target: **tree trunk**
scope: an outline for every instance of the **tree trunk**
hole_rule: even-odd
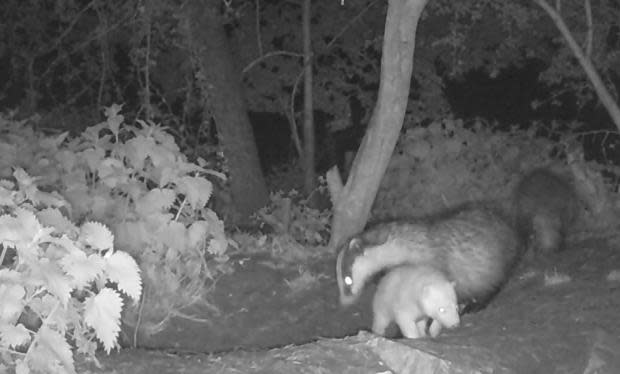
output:
[[[304,113],[303,130],[304,149],[303,158],[304,180],[304,189],[307,196],[314,190],[316,176],[315,175],[315,142],[313,112],[313,100],[312,96],[313,90],[312,60],[311,31],[310,27],[311,9],[311,0],[304,0],[302,12],[304,61]]]
[[[328,183],[333,204],[332,231],[329,246],[336,249],[345,239],[362,230],[367,220],[375,197],[398,138],[403,122],[410,88],[417,23],[428,0],[389,0],[383,44],[380,83],[377,102],[372,114],[368,128],[352,166],[351,172],[345,186],[343,186],[337,171],[333,169],[328,172]]]
[[[249,215],[266,204],[268,200],[268,193],[265,180],[261,170],[255,141],[242,92],[241,75],[234,62],[223,24],[223,18],[220,12],[221,0],[191,0],[186,4],[185,17],[187,24],[186,35],[203,76],[201,82],[205,103],[215,119],[218,134],[230,172],[230,183],[233,202],[236,215],[233,219],[238,223],[245,221]]]

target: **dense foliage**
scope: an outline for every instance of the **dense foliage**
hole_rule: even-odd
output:
[[[0,295],[2,302],[0,309],[0,372],[13,367],[16,373],[41,372],[74,372],[72,345],[88,359],[94,360],[99,342],[107,353],[117,346],[121,328],[121,312],[127,299],[136,305],[142,294],[142,284],[139,269],[134,259],[125,252],[115,250],[114,236],[107,227],[99,223],[87,221],[77,226],[60,212],[71,208],[70,204],[58,194],[39,190],[36,180],[19,167],[13,174],[14,180],[3,179],[0,183],[2,214],[0,218]]]
[[[0,73],[7,78],[0,88],[0,106],[19,107],[26,113],[48,111],[46,126],[60,126],[59,117],[75,127],[77,121],[70,121],[69,114],[92,117],[96,108],[116,102],[125,102],[128,115],[142,113],[171,125],[180,136],[183,146],[196,147],[195,139],[214,142],[213,134],[208,133],[210,114],[206,113],[194,77],[196,66],[180,30],[182,2],[54,1],[28,2],[9,0],[1,10],[0,57],[6,67]],[[459,1],[438,0],[430,2],[424,14],[416,45],[414,76],[407,123],[418,123],[428,118],[441,118],[451,111],[445,89],[447,82],[465,77],[469,71],[484,71],[489,77],[498,77],[506,68],[527,66],[532,60],[540,61],[537,70],[547,91],[531,98],[540,113],[559,106],[554,113],[572,113],[574,118],[596,102],[590,84],[547,15],[533,2],[516,3],[508,0]],[[351,102],[358,102],[354,122],[366,123],[376,96],[386,1],[367,0],[363,1],[323,1],[313,4],[312,22],[315,78],[315,107],[331,116],[330,131],[338,130],[351,124]],[[293,2],[268,0],[247,1],[224,4],[233,48],[244,76],[250,110],[291,114],[291,103],[299,104],[301,90],[298,86],[302,66],[301,47],[300,7]],[[563,1],[561,14],[616,98],[620,65],[619,8],[614,0],[590,3],[592,14],[588,16],[583,2]],[[297,97],[290,96],[295,86]]]
[[[133,126],[125,124],[118,105],[106,109],[107,120],[87,129],[80,137],[70,138],[66,133],[56,136],[47,136],[27,125],[26,121],[2,120],[3,132],[7,135],[0,143],[4,156],[0,169],[0,176],[9,177],[13,167],[22,167],[37,181],[37,185],[46,190],[59,191],[71,220],[78,223],[87,220],[96,220],[109,226],[114,234],[114,246],[128,252],[138,260],[146,287],[140,308],[131,309],[123,321],[146,333],[158,332],[172,316],[179,315],[184,307],[205,301],[205,286],[221,272],[227,271],[226,256],[229,241],[224,231],[224,224],[206,204],[211,197],[212,185],[207,175],[219,179],[224,177],[219,172],[188,162],[175,143],[173,137],[161,127],[143,122]]]

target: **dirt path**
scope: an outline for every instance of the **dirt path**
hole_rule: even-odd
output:
[[[106,370],[132,367],[131,372],[139,373],[156,365],[160,372],[220,372],[224,373],[283,372],[379,372],[387,370],[381,361],[390,360],[383,355],[380,361],[368,341],[375,337],[370,334],[344,339],[328,339],[355,335],[370,325],[371,317],[369,306],[373,285],[366,291],[362,300],[352,308],[343,309],[338,306],[333,257],[312,263],[309,268],[319,279],[312,288],[296,293],[286,284],[299,276],[298,268],[275,269],[267,264],[247,261],[232,274],[219,281],[211,300],[223,311],[210,325],[177,320],[165,331],[142,341],[144,346],[161,351],[125,350],[119,354],[101,358]],[[511,280],[487,308],[479,312],[463,316],[461,328],[443,333],[437,340],[428,339],[400,342],[458,362],[470,357],[485,358],[510,372],[582,373],[596,343],[611,347],[608,362],[615,360],[614,349],[620,354],[620,273],[617,280],[607,279],[613,270],[620,272],[620,237],[606,239],[592,239],[574,243],[570,249],[542,263],[523,263]],[[566,282],[545,286],[545,275],[556,274],[569,276]],[[215,355],[195,354],[200,352],[221,352]],[[274,351],[267,348],[288,346]],[[484,361],[470,364],[484,366]]]

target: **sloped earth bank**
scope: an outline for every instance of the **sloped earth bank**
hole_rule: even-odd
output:
[[[606,238],[595,238],[573,243],[569,249],[542,263],[522,263],[503,290],[485,310],[463,316],[461,328],[444,332],[437,339],[399,340],[384,339],[367,332],[357,333],[370,327],[371,317],[369,305],[373,287],[368,288],[362,301],[352,308],[342,309],[338,306],[333,257],[310,265],[312,273],[325,275],[310,289],[293,293],[287,283],[299,276],[298,267],[277,269],[265,262],[245,261],[235,272],[219,281],[211,297],[221,311],[209,325],[177,320],[165,332],[141,341],[148,350],[126,350],[100,358],[103,367],[99,369],[91,365],[78,365],[78,372],[133,373],[587,373],[620,373],[620,242],[620,235]],[[570,281],[545,286],[544,275],[556,273],[569,275]]]

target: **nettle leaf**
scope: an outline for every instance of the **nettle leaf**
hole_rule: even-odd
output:
[[[151,161],[156,168],[173,167],[177,166],[176,163],[176,151],[171,151],[161,146],[154,146],[149,153],[149,157]]]
[[[42,280],[48,292],[57,297],[63,306],[65,307],[70,298],[71,289],[71,280],[55,262],[51,262],[46,258],[42,258],[38,264],[33,266],[33,275]]]
[[[176,197],[174,190],[170,189],[153,189],[138,200],[135,203],[136,210],[141,216],[146,217],[154,213],[158,213],[169,209],[172,205]]]
[[[50,136],[44,137],[39,140],[39,145],[43,148],[51,151],[56,152],[61,144],[66,140],[69,134],[70,133],[66,131],[55,137],[54,136]]]
[[[91,338],[85,330],[84,332],[80,331],[80,333],[76,334],[75,339],[76,354],[80,355],[84,355],[88,357],[95,357],[97,349],[97,341]]]
[[[208,252],[214,255],[219,256],[223,255],[226,251],[228,247],[228,240],[223,236],[219,236],[221,237],[215,237],[213,238],[209,241]]]
[[[111,249],[113,248],[114,241],[114,237],[111,231],[102,223],[89,221],[84,223],[80,228],[79,241],[97,250],[101,251]]]
[[[102,162],[105,157],[105,150],[101,148],[91,148],[83,151],[78,154],[78,159],[85,161],[89,169],[89,171],[93,172],[97,171],[99,166]]]
[[[116,104],[112,104],[111,106],[104,108],[104,114],[107,119],[105,123],[107,128],[111,130],[115,137],[119,132],[120,125],[124,122],[124,115],[119,114],[122,109],[122,105]]]
[[[144,158],[148,157],[156,168],[162,168],[168,166],[174,166],[179,153],[179,149],[171,135],[165,132],[165,129],[157,125],[150,125],[143,121],[137,120],[143,127],[140,129],[134,127],[134,131],[135,137],[125,144],[131,146],[136,143],[140,144],[141,148],[145,151],[143,155]]]
[[[159,172],[155,179],[159,186],[164,186],[170,183],[178,180],[179,176],[179,169],[171,166],[168,166],[159,168]]]
[[[117,345],[117,338],[120,331],[120,319],[123,302],[118,292],[109,288],[103,288],[97,295],[88,297],[84,303],[85,307],[84,318],[85,322],[89,327],[93,328],[97,337],[103,344],[105,351],[109,354],[110,350]]]
[[[204,217],[208,227],[209,233],[212,237],[209,241],[208,248],[207,247],[208,252],[214,255],[219,256],[224,254],[228,247],[229,242],[225,234],[223,221],[218,218],[214,212],[209,210],[206,213]]]
[[[2,300],[0,311],[0,322],[9,322],[11,323],[19,317],[23,309],[23,299],[25,295],[25,290],[23,286],[16,284],[0,284],[0,300]]]
[[[38,332],[37,346],[32,353],[32,357],[42,357],[45,359],[43,360],[36,359],[38,361],[33,367],[40,367],[42,363],[44,369],[45,368],[49,370],[50,361],[58,363],[69,373],[75,373],[74,367],[74,363],[71,348],[64,336],[44,325]]]
[[[73,171],[76,166],[78,162],[77,154],[75,152],[65,149],[61,149],[56,152],[54,158],[59,164],[60,169],[66,172]]]
[[[143,170],[145,165],[145,161],[151,152],[150,151],[155,145],[154,140],[147,138],[143,136],[137,136],[129,140],[124,145],[121,149],[121,153],[126,159],[128,164],[132,167],[138,170]]]
[[[34,243],[44,241],[48,239],[55,228],[44,228],[40,223],[34,213],[25,209],[19,208],[15,210],[15,215],[22,227],[22,231],[24,239],[24,243],[16,243],[18,251],[23,249],[19,247],[25,246],[27,247]]]
[[[17,359],[15,362],[15,373],[18,374],[30,374],[30,369],[28,363],[23,359]]]
[[[17,182],[19,187],[19,190],[25,194],[27,198],[35,203],[39,203],[36,197],[38,190],[36,183],[37,178],[30,176],[23,168],[17,167],[13,173],[13,175]]]
[[[72,210],[73,211],[78,213],[76,215],[80,216],[84,214],[89,211],[91,203],[89,191],[87,186],[83,185],[78,185],[71,181],[62,181],[66,185],[71,185],[66,190],[66,197]]]
[[[0,186],[0,206],[16,207],[16,204],[14,196],[14,192],[11,187],[10,189],[2,186]]]
[[[0,284],[15,283],[20,283],[22,282],[21,273],[17,271],[6,268],[2,269],[0,269]]]
[[[57,233],[77,233],[77,227],[56,208],[48,208],[38,212],[36,216],[42,225],[55,228]]]
[[[176,183],[180,192],[184,194],[193,209],[199,209],[205,206],[211,196],[213,189],[212,183],[207,178],[186,176],[181,178]]]
[[[187,243],[190,248],[194,248],[199,246],[205,242],[206,237],[208,228],[208,222],[201,220],[193,222],[187,230]]]
[[[27,241],[28,235],[23,229],[18,219],[7,214],[0,216],[0,243],[6,247],[16,247],[20,243]],[[36,251],[32,254],[36,256]]]
[[[104,193],[104,192],[100,190],[93,193],[95,194],[90,198],[90,204],[91,218],[97,219],[105,218],[111,203],[109,196]]]
[[[61,207],[68,206],[67,202],[58,192],[54,191],[51,192],[37,191],[36,198],[42,206],[53,207]]]
[[[142,282],[140,276],[140,270],[135,260],[128,254],[122,251],[118,251],[110,255],[105,256],[106,265],[105,266],[105,272],[111,282],[117,282],[118,288],[136,301],[138,301],[140,297],[142,289]]]
[[[24,345],[30,342],[30,335],[28,329],[21,323],[15,326],[8,324],[4,325],[0,325],[0,346],[16,347],[17,346]]]
[[[28,306],[32,312],[39,316],[45,318],[50,315],[53,310],[57,308],[58,304],[58,299],[50,294],[46,294],[41,297],[37,297],[32,299],[28,304]],[[63,308],[59,310],[64,311]]]
[[[163,230],[159,231],[159,238],[164,245],[179,250],[186,248],[186,229],[184,225],[176,221],[172,221],[167,224]]]
[[[152,237],[152,230],[148,230],[144,221],[136,221],[134,222],[120,222],[115,224],[114,229],[117,247],[135,253],[141,250],[145,243],[148,243]]]
[[[75,288],[80,289],[88,285],[89,282],[93,280],[103,272],[105,264],[105,260],[100,255],[92,254],[87,257],[85,253],[81,251],[79,252],[72,252],[65,256],[60,260],[60,264],[67,274],[73,277],[74,281],[72,284]]]
[[[100,162],[96,170],[102,184],[111,188],[114,188],[121,184],[125,184],[129,178],[129,174],[127,169],[124,165],[122,161],[111,158],[106,158]]]
[[[154,139],[159,143],[159,146],[175,153],[179,153],[180,151],[178,146],[175,141],[174,137],[166,131],[167,127],[152,123],[149,125],[142,120],[137,120],[137,122],[141,124],[142,128],[137,131],[136,134],[143,134],[146,136],[152,137]]]
[[[50,238],[50,244],[46,252],[47,257],[50,258],[49,253],[54,249],[58,255],[59,253],[58,259],[62,258],[68,253],[73,253],[84,252],[82,248],[78,247],[77,243],[66,235],[61,236],[63,237],[57,238]]]

